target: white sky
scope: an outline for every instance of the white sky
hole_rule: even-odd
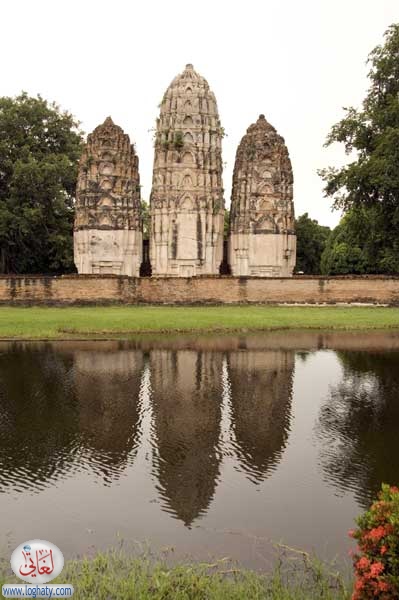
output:
[[[236,147],[247,128],[262,112],[285,139],[293,164],[295,185],[294,198],[297,216],[306,211],[322,224],[333,226],[339,221],[339,214],[331,211],[329,200],[323,198],[321,181],[316,172],[318,168],[344,162],[345,156],[341,146],[325,150],[323,144],[330,127],[343,116],[342,106],[360,105],[368,85],[365,61],[369,52],[383,40],[383,33],[391,23],[399,21],[399,4],[397,0],[110,0],[0,0],[0,54],[1,60],[0,95],[16,95],[22,90],[56,101],[80,120],[84,131],[89,132],[109,115],[130,135],[139,155],[143,199],[148,199],[150,194],[153,154],[151,129],[158,114],[158,105],[169,82],[189,63],[207,79],[217,98],[221,120],[227,134],[223,147],[225,200],[230,203],[231,181]]]

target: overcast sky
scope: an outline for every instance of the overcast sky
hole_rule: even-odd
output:
[[[294,198],[297,216],[306,211],[321,223],[333,226],[339,221],[339,213],[331,211],[331,202],[323,197],[321,181],[316,172],[318,168],[343,162],[346,156],[340,147],[325,149],[323,144],[330,127],[343,116],[342,107],[361,104],[368,85],[366,59],[369,52],[383,40],[383,33],[391,23],[399,21],[399,0],[196,0],[0,0],[0,54],[1,58],[0,95],[16,95],[22,90],[56,101],[80,120],[84,131],[88,133],[109,115],[130,135],[139,155],[143,199],[149,199],[153,158],[152,134],[159,103],[169,82],[189,63],[207,79],[217,98],[221,120],[227,134],[223,147],[225,200],[230,203],[231,181],[236,147],[247,128],[262,113],[285,139],[292,159],[295,183]]]

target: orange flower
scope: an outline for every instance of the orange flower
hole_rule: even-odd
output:
[[[358,569],[363,570],[367,569],[369,567],[370,563],[369,559],[367,557],[363,556],[357,561],[356,566]]]
[[[378,583],[378,590],[383,592],[388,591],[389,591],[390,587],[390,586],[387,582],[383,581],[380,580]]]
[[[383,526],[381,525],[375,528],[374,528],[367,533],[365,537],[374,541],[378,541],[382,538],[387,534],[387,529]]]
[[[353,538],[356,532],[356,530],[354,529],[350,529],[348,532],[348,536]]]
[[[364,587],[365,585],[362,579],[358,579],[355,584],[355,589],[356,591],[360,591],[365,588]]]
[[[399,600],[397,581],[399,573],[399,564],[391,559],[399,539],[399,533],[396,525],[399,507],[397,501],[399,494],[399,487],[383,485],[378,501],[373,504],[364,518],[358,520],[358,529],[349,531],[349,535],[357,540],[358,546],[353,558],[353,562],[355,573],[355,582],[352,600],[370,600],[375,597],[384,600],[393,600],[393,596]],[[391,578],[394,583],[389,582]]]
[[[373,563],[370,568],[370,575],[375,578],[379,576],[384,570],[384,565],[380,562],[375,562],[377,563]]]

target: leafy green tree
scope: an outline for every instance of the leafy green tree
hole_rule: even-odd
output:
[[[305,213],[296,220],[297,250],[296,272],[301,271],[307,274],[320,274],[320,262],[322,253],[325,247],[326,241],[331,231],[329,227],[319,225],[318,221],[309,218],[308,213]]]
[[[363,206],[350,209],[343,217],[328,239],[321,260],[321,273],[326,274],[341,274],[348,273],[361,274],[366,273],[395,272],[396,257],[393,247],[385,244],[386,227],[385,220],[385,212],[380,205],[368,207]]]
[[[145,240],[149,240],[150,235],[151,223],[150,208],[148,202],[142,199],[141,204],[141,212],[143,224],[143,239]]]
[[[355,211],[350,223],[351,235],[357,233],[359,246],[366,261],[365,268],[366,272],[376,272],[391,273],[399,271],[399,24],[392,24],[386,32],[384,44],[375,48],[368,57],[370,86],[360,111],[352,107],[345,109],[346,115],[340,122],[333,126],[326,142],[327,146],[335,142],[344,143],[347,155],[356,154],[356,159],[340,169],[334,168],[323,169],[319,172],[325,183],[325,193],[334,199],[334,207],[349,212]],[[370,243],[370,230],[363,224],[373,222],[373,238]],[[358,231],[353,230],[358,225]]]
[[[321,257],[321,273],[327,275],[362,274],[366,272],[366,262],[361,248],[350,241],[351,237],[348,231],[347,221],[344,217],[339,225],[333,231],[329,237]]]
[[[229,231],[230,211],[228,208],[225,208],[224,215],[224,239],[226,240],[228,239]]]
[[[54,103],[50,104],[39,96],[35,98],[23,93],[16,98],[0,97],[0,273],[53,273],[73,270],[73,230],[74,200],[77,172],[77,165],[81,150],[82,135],[72,115],[63,111]]]

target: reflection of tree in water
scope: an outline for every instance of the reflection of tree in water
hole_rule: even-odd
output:
[[[376,353],[368,352],[339,352],[338,355],[342,363],[344,371],[342,382],[331,388],[327,401],[321,410],[315,434],[322,443],[320,459],[325,478],[341,491],[352,490],[362,506],[367,506],[380,488],[382,482],[399,484],[399,352]]]
[[[41,489],[47,481],[57,479],[69,469],[78,445],[78,427],[77,408],[72,392],[71,376],[73,361],[72,356],[64,356],[53,351],[50,346],[41,346],[39,351],[33,347],[26,349],[16,343],[6,352],[0,353],[0,490],[11,487],[18,491]]]
[[[208,508],[213,497],[219,470],[219,462],[217,451],[220,428],[221,398],[221,380],[223,353],[192,351],[153,350],[150,354],[152,401],[156,436],[154,452],[154,465],[160,491],[166,510],[181,520],[188,526]]]
[[[229,377],[231,389],[232,418],[238,458],[243,468],[249,475],[252,480],[259,481],[263,480],[271,470],[277,466],[287,442],[290,424],[293,374],[294,368],[294,352],[281,350],[269,351],[248,351],[228,352]]]
[[[17,344],[0,354],[0,488],[12,486],[16,491],[39,490],[74,470],[91,469],[101,473],[106,481],[116,478],[126,465],[129,453],[135,448],[139,419],[138,399],[143,361],[141,352],[133,351],[115,352],[75,351],[61,352],[52,350],[51,345],[29,346],[23,347]]]
[[[79,406],[79,427],[82,443],[89,452],[89,460],[92,467],[103,474],[105,483],[115,479],[126,466],[128,458],[132,459],[138,442],[139,416],[139,396],[143,366],[143,353],[139,351],[118,350],[109,352],[93,351],[75,351],[74,356],[74,384]]]

